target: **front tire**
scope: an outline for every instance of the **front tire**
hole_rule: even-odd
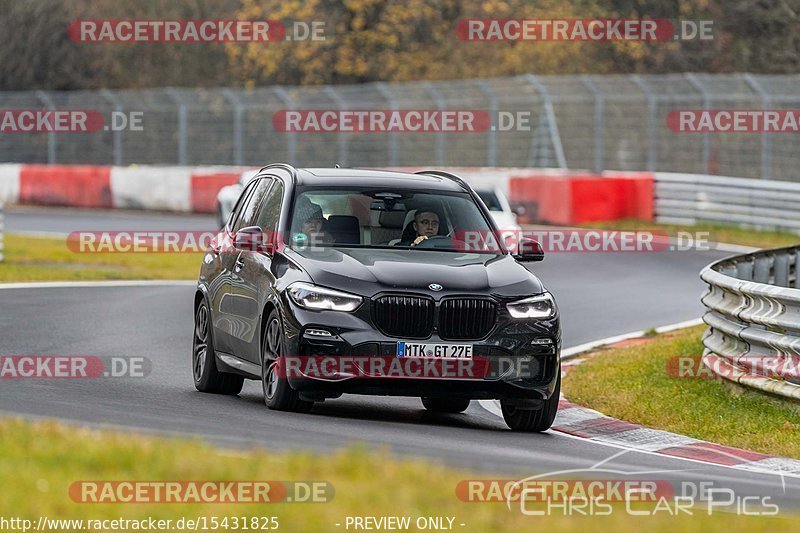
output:
[[[504,400],[501,400],[501,408],[505,422],[513,431],[528,432],[541,432],[545,431],[551,427],[557,414],[560,393],[561,377],[559,372],[555,389],[551,397],[544,401],[542,408],[537,410],[528,410],[518,409]]]
[[[455,414],[464,412],[469,407],[470,403],[470,399],[449,398],[427,397],[422,397],[421,399],[424,407],[429,411],[441,413],[448,413]]]
[[[273,310],[269,315],[263,341],[262,360],[262,389],[267,407],[274,410],[298,412],[309,412],[315,403],[299,399],[299,393],[291,387],[285,374],[285,357],[283,353],[283,330],[278,310]]]
[[[240,393],[243,387],[244,377],[233,374],[220,372],[217,368],[212,334],[211,317],[206,301],[202,301],[196,310],[193,340],[193,349],[192,364],[194,383],[197,390],[203,392],[230,395],[236,395]]]

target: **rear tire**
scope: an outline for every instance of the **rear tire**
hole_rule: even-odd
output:
[[[196,309],[193,342],[192,366],[194,382],[196,389],[201,392],[231,395],[238,395],[243,387],[244,377],[233,374],[220,372],[217,368],[213,341],[211,315],[204,299]]]
[[[266,329],[264,333],[262,356],[262,389],[267,407],[274,410],[297,412],[309,412],[313,406],[315,402],[300,400],[298,392],[291,387],[285,375],[285,357],[283,353],[283,330],[278,310],[273,310],[268,317]]]
[[[549,399],[545,400],[541,409],[535,410],[526,410],[518,409],[505,400],[501,400],[501,407],[504,419],[507,424],[513,431],[528,432],[541,432],[545,431],[551,427],[556,416],[560,394],[561,377],[559,371],[559,374],[554,392]]]
[[[454,414],[461,413],[469,407],[470,403],[469,399],[450,398],[428,397],[422,397],[421,399],[424,407],[429,411],[441,413],[449,413]]]

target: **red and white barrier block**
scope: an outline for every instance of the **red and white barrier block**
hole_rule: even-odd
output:
[[[224,186],[235,183],[247,168],[226,166],[210,167],[133,166],[127,167],[76,165],[36,165],[0,164],[0,201],[20,204],[135,209],[209,213],[215,210],[217,192]],[[511,203],[520,203],[528,207],[528,221],[567,225],[624,218],[651,220],[653,216],[653,177],[651,173],[608,172],[598,175],[580,171],[515,168],[446,168],[474,186],[484,188],[498,187],[508,192]],[[403,171],[415,171],[421,168],[398,168]]]
[[[244,168],[232,167],[173,167],[139,166],[123,167],[76,165],[34,165],[2,164],[0,168],[0,202],[31,205],[67,206],[98,208],[121,208],[189,212],[214,212],[217,194],[223,186],[236,183]]]

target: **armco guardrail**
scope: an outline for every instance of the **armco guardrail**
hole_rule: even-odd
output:
[[[655,172],[654,211],[657,222],[680,224],[712,223],[721,224],[735,224],[764,229],[778,229],[799,232],[800,228],[800,183],[704,175]]]
[[[800,400],[800,274],[800,246],[760,251],[721,260],[704,268],[699,276],[710,286],[708,291],[701,299],[708,310],[703,319],[709,327],[703,338],[704,349],[703,363],[717,375],[745,386],[781,396]]]

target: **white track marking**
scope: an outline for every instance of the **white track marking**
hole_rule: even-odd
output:
[[[568,359],[595,348],[623,341],[643,337],[647,330],[641,330],[586,343],[565,349],[561,352],[562,359]],[[704,324],[701,318],[691,320],[654,328],[657,333],[664,333],[679,329],[695,326]]]

